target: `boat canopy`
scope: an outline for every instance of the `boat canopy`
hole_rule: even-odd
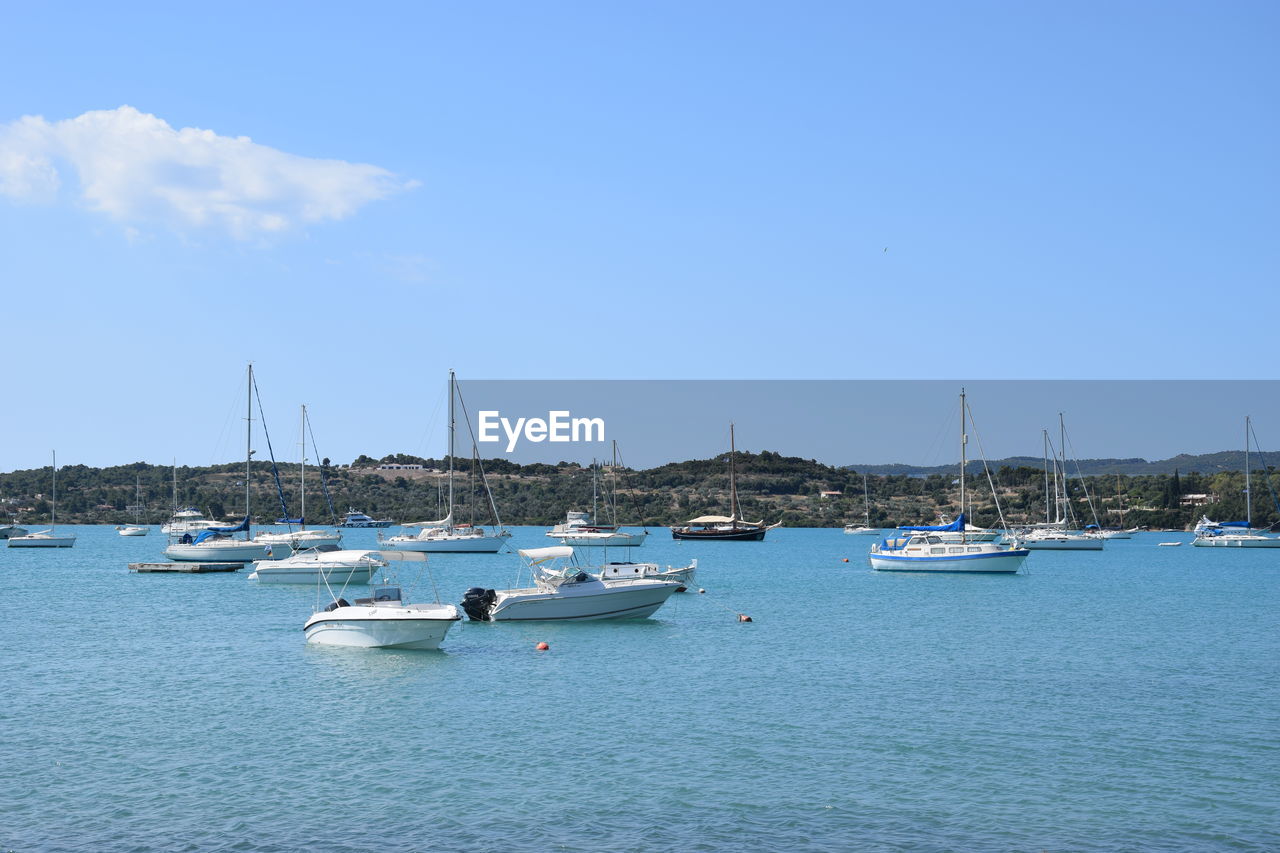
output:
[[[690,520],[688,524],[725,524],[732,523],[736,520],[732,517],[708,515],[709,516],[701,516]]]
[[[909,531],[932,532],[957,532],[965,529],[966,516],[962,513],[955,520],[950,523],[945,525],[927,526],[899,526],[898,530]]]
[[[442,527],[447,528],[454,526],[452,512],[443,519],[435,521],[428,521],[408,523],[400,525],[406,528],[438,528]]]
[[[1236,521],[1232,522],[1216,522],[1217,526],[1221,527],[1242,528],[1247,528],[1250,526],[1248,521]]]
[[[574,553],[573,548],[568,546],[553,546],[543,548],[521,549],[517,552],[521,557],[529,561],[530,565],[536,565],[554,559],[566,559],[572,557]]]

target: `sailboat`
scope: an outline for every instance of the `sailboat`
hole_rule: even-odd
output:
[[[1250,449],[1252,429],[1250,416],[1246,416],[1245,427],[1245,482],[1246,520],[1242,522],[1213,522],[1204,517],[1196,528],[1196,536],[1191,544],[1201,547],[1271,548],[1280,547],[1280,538],[1266,536],[1252,530],[1252,503]]]
[[[287,524],[291,529],[285,533],[258,534],[258,541],[270,544],[286,544],[296,551],[305,549],[323,547],[339,547],[343,537],[339,530],[306,529],[306,482],[305,478],[307,445],[306,441],[309,424],[306,405],[301,405],[300,445],[301,449],[300,478],[300,516],[295,519],[285,517],[277,520],[277,524]],[[294,524],[299,526],[298,530],[292,530]]]
[[[758,541],[763,540],[767,531],[779,524],[767,525],[762,521],[748,523],[742,519],[738,503],[735,460],[736,452],[734,426],[731,422],[731,449],[729,457],[730,486],[731,490],[731,516],[708,515],[691,519],[686,525],[671,527],[673,539],[682,540],[715,541]]]
[[[1124,495],[1121,486],[1121,474],[1116,474],[1117,490],[1116,494],[1117,504],[1117,512],[1119,516],[1119,528],[1106,528],[1098,532],[1102,539],[1131,539],[1133,533],[1138,532],[1138,527],[1126,528],[1125,523]]]
[[[966,395],[963,388],[960,395],[960,511],[956,519],[948,525],[900,527],[908,535],[885,539],[872,547],[869,557],[873,569],[880,571],[970,573],[1016,573],[1029,552],[1015,543],[1006,544],[989,541],[974,541],[967,538],[966,489],[967,445],[966,415],[967,411]],[[959,541],[945,541],[938,533],[960,534]]]
[[[627,532],[621,529],[617,522],[617,441],[613,441],[613,461],[610,471],[612,487],[604,492],[604,504],[610,518],[608,523],[596,522],[600,487],[600,466],[592,462],[592,514],[579,511],[568,511],[565,522],[558,524],[545,534],[565,545],[580,547],[633,547],[642,545],[648,534],[647,530],[636,532]]]
[[[1020,536],[1023,547],[1033,550],[1051,550],[1096,551],[1104,549],[1105,540],[1102,535],[1069,529],[1072,516],[1067,478],[1064,416],[1060,413],[1061,486],[1059,483],[1059,460],[1057,448],[1053,453],[1052,466],[1052,481],[1053,497],[1050,501],[1050,444],[1047,430],[1042,430],[1045,452],[1046,521]],[[1051,505],[1054,509],[1054,518],[1050,518]]]
[[[864,472],[863,476],[864,494],[864,524],[860,526],[850,523],[844,526],[844,533],[855,535],[879,535],[882,529],[872,527],[870,520],[869,495],[867,481],[867,476]]]
[[[140,524],[140,514],[142,507],[140,483],[140,473],[136,475],[136,488],[135,503],[133,507],[134,513],[134,524],[131,526],[121,526],[116,528],[119,535],[124,536],[146,536],[149,532],[150,528]]]
[[[245,515],[243,521],[234,526],[210,527],[200,532],[194,537],[188,532],[170,535],[170,544],[164,551],[165,556],[177,561],[214,562],[249,562],[271,559],[281,559],[292,555],[292,549],[286,544],[271,544],[255,541],[251,529],[251,478],[253,399],[255,387],[252,362],[248,367],[248,392],[245,477]],[[245,532],[245,540],[233,539],[233,534]]]
[[[74,547],[76,536],[72,534],[57,535],[56,528],[57,472],[56,451],[53,451],[52,466],[51,527],[46,530],[19,536],[10,536],[7,541],[9,547],[31,547],[64,548]]]
[[[195,507],[182,507],[178,501],[178,487],[176,457],[173,464],[173,515],[166,523],[161,526],[160,532],[167,535],[180,536],[187,533],[198,533],[210,528],[219,526],[218,522],[204,518],[203,514]]]
[[[498,519],[498,531],[489,534],[483,527],[454,523],[454,471],[456,420],[455,412],[456,382],[455,372],[451,370],[449,374],[449,431],[447,495],[449,512],[443,519],[403,524],[401,527],[419,529],[417,534],[404,534],[380,539],[380,546],[385,549],[442,553],[497,553],[511,536]],[[486,479],[485,489],[496,520],[497,512]]]

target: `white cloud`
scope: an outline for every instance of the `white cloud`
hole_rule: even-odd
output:
[[[27,116],[0,126],[0,194],[24,201],[52,202],[58,197],[66,168],[78,176],[80,202],[92,210],[103,213],[130,228],[138,224],[169,224],[177,229],[220,228],[243,240],[281,232],[306,224],[346,218],[365,204],[418,185],[377,166],[292,155],[242,137],[230,137],[195,128],[175,129],[159,118],[125,105],[113,110],[89,111],[75,118],[51,122],[39,116]]]

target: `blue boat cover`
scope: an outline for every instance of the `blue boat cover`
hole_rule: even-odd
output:
[[[250,516],[246,515],[244,519],[240,524],[233,527],[211,527],[206,529],[197,536],[193,544],[197,544],[217,534],[232,533],[250,530]]]
[[[276,524],[295,525],[299,525],[303,524],[303,518],[280,518],[276,520]]]
[[[899,530],[908,531],[936,532],[955,532],[962,531],[966,522],[966,516],[962,513],[952,522],[946,525],[932,526],[902,526],[898,527]]]
[[[1249,522],[1245,521],[1237,521],[1233,522],[1218,522],[1218,527],[1249,528]]]

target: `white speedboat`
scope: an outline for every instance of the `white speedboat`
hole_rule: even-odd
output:
[[[52,470],[51,525],[50,529],[29,534],[24,531],[22,535],[10,535],[7,541],[8,547],[25,548],[67,548],[74,547],[76,539],[74,534],[58,534],[56,530],[57,476],[56,450],[52,458]]]
[[[379,569],[388,565],[387,557],[377,550],[340,550],[331,546],[306,550],[283,559],[266,561],[256,561],[249,579],[263,583],[296,584],[300,583],[315,584],[322,579],[330,584],[343,585],[350,583],[367,584]]]
[[[653,579],[642,577],[604,581],[572,563],[574,549],[564,546],[521,550],[518,554],[527,561],[534,583],[533,587],[502,590],[468,588],[461,606],[472,621],[534,621],[557,620],[571,621],[649,617],[682,585],[679,581]]]
[[[969,527],[965,511],[966,505],[967,432],[966,427],[968,409],[963,389],[960,395],[960,468],[959,483],[960,512],[951,524],[932,526],[900,527],[906,535],[885,539],[872,547],[869,557],[872,568],[878,571],[952,573],[1014,574],[1018,572],[1029,551],[1014,544],[1005,544],[987,540],[969,539]],[[942,537],[953,535],[959,538],[951,542]],[[995,503],[999,512],[998,493]]]
[[[390,519],[376,520],[362,512],[349,508],[342,521],[336,526],[344,528],[389,528],[395,523]]]
[[[577,511],[569,511],[564,522],[556,525],[544,535],[558,541],[562,544],[572,546],[599,547],[633,547],[643,545],[648,533],[644,531],[629,533],[622,530],[616,525],[606,524],[594,524],[589,513]]]
[[[339,597],[323,610],[313,614],[304,626],[306,641],[315,644],[350,647],[419,650],[438,649],[449,629],[462,618],[456,606],[445,604],[412,604],[404,602],[401,587],[388,585],[376,587],[369,598],[357,598],[353,604]]]
[[[151,528],[144,526],[119,526],[116,528],[118,535],[132,537],[141,536],[145,536],[149,534]]]

